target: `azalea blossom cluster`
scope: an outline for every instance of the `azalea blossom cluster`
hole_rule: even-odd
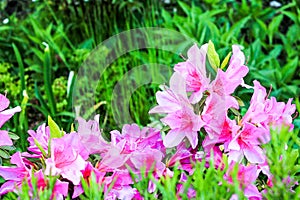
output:
[[[16,166],[0,166],[0,175],[7,181],[0,187],[0,195],[12,191],[18,193],[24,179],[30,184],[33,176],[37,178],[38,188],[42,190],[47,187],[50,175],[60,177],[55,184],[52,198],[62,199],[68,195],[68,190],[72,188],[72,199],[84,193],[81,178],[89,182],[93,173],[99,185],[103,186],[104,199],[143,199],[138,190],[132,186],[135,180],[130,176],[130,171],[141,178],[141,168],[151,174],[158,180],[162,177],[170,177],[174,176],[173,167],[178,167],[191,176],[194,172],[195,161],[207,161],[207,167],[210,159],[214,158],[214,167],[224,169],[223,157],[226,156],[230,167],[224,176],[228,183],[233,183],[231,172],[234,166],[238,165],[238,180],[247,198],[261,199],[262,195],[254,183],[261,172],[268,177],[268,186],[272,187],[272,178],[264,150],[261,145],[270,142],[270,128],[279,128],[284,125],[293,129],[292,116],[296,109],[290,98],[287,103],[279,102],[273,97],[269,98],[265,88],[258,81],[254,81],[252,86],[246,85],[243,80],[249,70],[245,63],[245,56],[238,45],[233,45],[231,58],[225,71],[220,68],[214,68],[215,75],[209,73],[207,69],[207,61],[209,44],[204,44],[200,48],[195,44],[187,51],[187,59],[183,62],[176,64],[168,87],[164,86],[163,90],[156,93],[157,105],[148,112],[164,114],[160,121],[169,128],[166,134],[162,136],[163,131],[156,128],[146,127],[141,129],[137,124],[124,125],[122,132],[116,130],[110,131],[111,141],[105,140],[99,127],[99,114],[92,120],[87,121],[78,117],[78,130],[67,133],[42,124],[36,131],[29,130],[29,143],[28,152],[17,152],[11,156],[11,164]],[[240,109],[239,101],[233,94],[238,86],[254,89],[249,108],[243,116],[230,111]],[[20,108],[0,112],[0,128]],[[12,145],[5,131],[0,131],[1,145]],[[0,110],[7,109],[9,102],[2,94],[0,100]],[[153,193],[156,189],[156,185],[149,180],[148,192]],[[197,192],[191,187],[188,191],[189,198],[194,198]],[[177,189],[178,199],[183,191],[182,184],[178,183]],[[93,154],[98,155],[100,159],[93,163],[89,158]],[[187,178],[185,173],[182,173],[180,179],[183,183]],[[166,152],[172,148],[174,153],[170,156]],[[40,160],[41,165],[37,165],[33,160]]]

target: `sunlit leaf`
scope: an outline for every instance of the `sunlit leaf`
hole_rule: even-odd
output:
[[[207,54],[209,62],[212,68],[216,71],[217,71],[217,69],[220,65],[220,61],[219,56],[215,49],[214,45],[210,40],[208,44]]]

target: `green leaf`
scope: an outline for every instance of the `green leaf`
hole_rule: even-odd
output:
[[[243,100],[239,97],[234,95],[233,97],[238,101],[239,106],[243,106],[242,107],[246,105],[244,104]]]
[[[270,24],[269,23],[268,30],[269,41],[272,45],[273,40],[273,36],[275,32],[277,32],[279,26],[283,18],[283,17],[282,13],[281,15],[279,15],[273,18],[273,19]]]
[[[167,10],[162,9],[162,16],[165,22],[168,23],[172,23],[172,18],[169,12],[165,11]]]
[[[179,5],[183,10],[187,16],[190,16],[191,12],[190,13],[191,9],[188,5],[181,1],[178,2]]]
[[[296,70],[298,66],[298,57],[295,57],[294,59],[290,61],[283,67],[281,71],[282,77],[282,82],[288,82],[292,80],[295,74]]]
[[[17,148],[14,146],[1,146],[0,148],[4,150],[11,151],[15,150]]]
[[[12,44],[13,49],[18,63],[21,82],[21,95],[24,89],[25,90],[26,89],[25,76],[25,72],[22,58],[20,53],[16,45],[14,44]]]
[[[14,133],[10,132],[8,132],[9,137],[13,140],[18,140],[20,137]]]
[[[212,68],[216,71],[217,71],[217,69],[220,65],[220,61],[219,56],[215,49],[214,44],[210,41],[209,40],[207,54],[209,62]]]
[[[56,112],[56,104],[53,93],[52,88],[52,83],[51,78],[52,74],[51,65],[51,61],[50,52],[48,47],[45,48],[44,61],[44,73],[43,71],[44,79],[45,89],[46,97],[47,97],[50,110],[50,111],[53,116]]]
[[[223,35],[223,40],[227,42],[229,42],[230,38],[231,40],[232,38],[235,34],[242,32],[240,30],[245,27],[245,25],[251,18],[251,16],[248,16],[244,18],[239,21],[232,26],[228,32]]]
[[[9,153],[4,150],[0,149],[0,157],[4,158],[5,159],[9,159],[10,157]]]
[[[59,127],[51,117],[52,116],[48,116],[48,125],[50,129],[50,137],[53,138],[59,138],[63,136],[63,134]]]
[[[3,31],[9,30],[13,30],[15,29],[11,26],[2,26],[4,25],[0,26],[0,32]]]
[[[222,63],[220,68],[223,69],[224,69],[226,65],[227,65],[232,52],[229,52],[225,58],[224,59]]]
[[[47,157],[47,155],[44,149],[38,141],[34,138],[34,142],[35,144],[39,149],[42,153],[44,157]],[[49,147],[48,146],[48,148],[49,148]]]

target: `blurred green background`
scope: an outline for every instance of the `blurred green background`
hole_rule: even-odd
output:
[[[231,44],[239,44],[243,46],[250,72],[245,79],[246,83],[252,85],[253,80],[259,80],[268,90],[272,84],[271,96],[275,96],[280,101],[286,101],[290,98],[294,98],[299,113],[300,109],[299,97],[300,73],[299,59],[300,43],[300,12],[299,3],[295,0],[287,1],[207,0],[201,1],[149,0],[139,1],[135,0],[119,1],[100,0],[96,1],[86,0],[55,0],[33,1],[1,0],[0,8],[0,94],[6,92],[12,106],[21,105],[24,110],[13,118],[5,127],[20,137],[19,148],[25,149],[28,128],[35,128],[46,120],[49,114],[64,130],[69,131],[74,119],[74,115],[72,111],[72,83],[83,61],[96,46],[109,37],[126,30],[143,27],[162,27],[178,31],[196,40],[200,45],[212,40],[222,60],[231,49]],[[150,63],[160,63],[172,67],[183,59],[178,56],[159,50],[150,49],[141,51],[128,53],[115,61],[105,72],[97,89],[96,102],[104,102],[96,107],[96,113],[100,113],[100,127],[107,132],[117,127],[112,116],[111,99],[114,86],[123,75],[135,66]],[[156,104],[155,93],[159,88],[157,84],[148,84],[135,91],[130,101],[130,113],[135,122],[141,125],[147,125],[153,121],[148,114],[148,110]],[[240,89],[235,94],[243,99],[246,108],[251,97],[251,91]],[[299,117],[294,121],[296,129],[300,127],[300,121]],[[27,95],[23,93],[23,89],[27,91]]]

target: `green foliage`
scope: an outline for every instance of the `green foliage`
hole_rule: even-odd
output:
[[[19,76],[13,73],[12,72],[13,68],[11,64],[7,63],[2,63],[1,61],[0,66],[0,81],[1,93],[7,92],[11,98],[12,99],[17,99],[17,97],[20,93],[21,89],[21,86],[19,78],[18,78]],[[28,77],[28,76],[24,78],[27,79]]]
[[[271,142],[265,145],[264,148],[266,149],[270,171],[274,176],[272,181],[274,186],[275,187],[267,188],[267,192],[264,196],[268,199],[286,199],[284,200],[292,199],[296,199],[300,197],[300,187],[298,187],[296,183],[300,180],[299,178],[300,166],[300,157],[299,159],[300,147],[299,132],[293,131],[289,131],[288,128],[284,128],[281,130],[275,130],[271,132]],[[293,190],[293,192],[290,191]]]

